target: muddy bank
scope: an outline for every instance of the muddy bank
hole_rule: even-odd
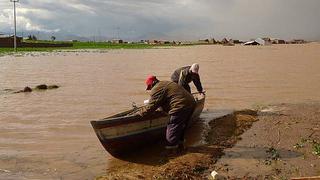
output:
[[[216,171],[221,179],[288,179],[292,177],[313,176],[320,174],[319,148],[320,136],[320,124],[318,120],[320,117],[320,103],[310,103],[308,104],[284,104],[264,107],[262,111],[254,111],[250,110],[236,111],[218,118],[213,119],[209,122],[204,144],[197,146],[189,146],[187,150],[178,156],[170,157],[164,155],[160,146],[153,148],[158,148],[156,152],[149,149],[149,154],[145,150],[135,155],[135,160],[129,158],[124,160],[115,167],[108,168],[106,174],[97,178],[98,180],[113,179],[209,179],[211,171]],[[143,158],[139,160],[142,156],[147,157],[151,163],[146,164]],[[154,152],[151,156],[150,152]]]
[[[262,178],[289,179],[293,177],[310,176],[320,175],[319,147],[320,139],[320,103],[309,103],[307,104],[282,104],[268,107],[265,112],[258,116],[259,121],[254,124],[251,129],[241,136],[241,140],[232,148],[224,150],[225,154],[212,168],[216,170],[221,176],[229,178]]]
[[[223,155],[223,149],[233,146],[237,141],[239,136],[251,126],[253,122],[257,121],[257,112],[252,110],[245,110],[241,111],[235,111],[210,120],[206,132],[199,132],[204,138],[204,142],[200,145],[188,146],[186,150],[180,154],[175,156],[167,156],[164,152],[163,142],[153,147],[146,148],[140,152],[128,156],[130,157],[125,157],[120,160],[114,159],[114,166],[107,169],[107,174],[97,178],[98,180],[111,179],[190,179],[207,178],[213,166],[219,157]],[[187,131],[196,131],[193,127]],[[202,130],[207,128],[201,127]],[[193,135],[197,133],[192,132]]]

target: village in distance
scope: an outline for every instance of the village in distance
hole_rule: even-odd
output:
[[[216,45],[233,46],[237,44],[242,45],[261,45],[284,44],[302,44],[310,42],[303,39],[297,39],[287,40],[275,38],[270,38],[268,37],[252,39],[245,41],[234,39],[223,38],[222,40],[217,40],[214,38],[210,38],[191,41],[181,41],[152,39],[136,41],[127,41],[119,38],[115,38],[110,40],[89,40],[85,41],[79,40],[75,40],[57,41],[55,36],[51,36],[48,40],[42,40],[34,35],[30,35],[26,37],[17,36],[16,40],[18,48],[62,48],[66,47],[69,48],[76,47],[76,44],[89,44],[93,45],[97,44],[116,45],[124,45],[128,46],[133,45],[159,46],[165,45],[163,46],[188,45]],[[10,35],[0,34],[0,48],[10,48],[14,46],[14,36]]]

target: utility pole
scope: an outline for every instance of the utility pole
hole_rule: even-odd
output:
[[[20,1],[18,0],[10,0],[10,2],[13,2],[14,7],[13,5],[14,11],[14,51],[18,50],[17,49],[16,36],[16,3]]]
[[[120,27],[115,28],[117,29],[117,39],[120,39],[120,34],[119,33]]]
[[[98,28],[98,42],[101,42],[101,35],[100,28]]]

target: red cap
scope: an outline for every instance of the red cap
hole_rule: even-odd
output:
[[[150,90],[152,87],[153,82],[156,80],[156,76],[150,75],[149,75],[146,80],[145,82],[147,86],[146,90]]]

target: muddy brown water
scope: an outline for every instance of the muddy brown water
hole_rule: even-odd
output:
[[[251,47],[235,46],[231,47],[217,46],[198,46],[163,49],[121,50],[113,50],[105,52],[68,52],[56,54],[51,53],[43,55],[15,57],[11,56],[0,57],[0,179],[91,179],[104,172],[106,168],[131,162],[119,162],[108,155],[100,144],[88,121],[100,119],[131,107],[132,101],[141,104],[149,95],[145,92],[144,80],[147,75],[154,74],[158,76],[160,80],[168,80],[175,68],[195,62],[200,63],[200,73],[203,86],[207,93],[206,107],[209,111],[201,116],[204,121],[213,119],[218,109],[238,109],[274,103],[320,101],[320,43],[301,45],[278,45],[259,47]],[[27,86],[33,87],[39,84],[57,84],[61,86],[59,89],[28,93],[11,94],[9,90],[19,90]],[[202,137],[193,141],[195,145]]]

